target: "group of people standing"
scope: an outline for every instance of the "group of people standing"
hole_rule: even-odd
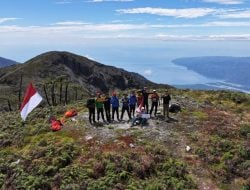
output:
[[[97,108],[97,120],[99,123],[100,115],[103,121],[104,122],[112,123],[110,122],[114,121],[115,114],[118,122],[119,121],[123,120],[124,113],[127,112],[130,121],[132,117],[135,117],[136,107],[141,108],[145,108],[145,113],[150,114],[150,117],[154,109],[154,116],[156,116],[158,107],[160,104],[160,97],[155,89],[153,92],[149,92],[145,86],[142,90],[138,90],[136,95],[135,91],[132,91],[130,95],[124,93],[120,102],[117,93],[113,92],[111,97],[107,94],[97,93],[96,98],[93,94],[87,101],[87,107],[89,110],[89,123],[96,123],[95,113]],[[163,100],[163,108],[164,118],[169,117],[169,103],[171,99],[167,89],[161,97]],[[151,108],[149,112],[149,97],[151,100]],[[121,115],[119,118],[119,109],[121,103]],[[105,112],[106,120],[104,117],[104,111]]]

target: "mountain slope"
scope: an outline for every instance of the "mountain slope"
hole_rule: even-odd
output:
[[[19,64],[17,62],[12,60],[1,57],[0,58],[0,68],[12,65],[17,64]]]
[[[61,76],[65,76],[70,82],[78,84],[83,87],[89,91],[94,91],[99,90],[103,92],[108,92],[109,90],[118,89],[124,90],[130,88],[142,88],[143,86],[156,87],[170,87],[167,85],[159,85],[148,80],[139,74],[125,71],[125,70],[114,67],[101,64],[97,62],[78,55],[67,52],[52,51],[40,55],[33,58],[21,65],[15,66],[15,67],[0,69],[0,84],[15,86],[18,86],[21,74],[23,77],[24,85],[31,81],[33,81],[39,85],[46,80],[51,79],[55,79]]]
[[[175,64],[187,67],[187,68],[205,76],[209,78],[212,78],[222,80],[229,83],[232,83],[244,86],[244,88],[249,90],[250,88],[250,77],[249,73],[250,67],[250,57],[232,57],[216,56],[212,56],[210,57],[199,57],[181,58],[173,60]]]

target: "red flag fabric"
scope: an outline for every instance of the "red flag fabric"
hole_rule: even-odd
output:
[[[25,122],[26,118],[31,111],[36,107],[37,107],[42,100],[42,98],[41,96],[33,86],[31,82],[26,90],[25,96],[20,109],[21,117]]]
[[[141,108],[142,108],[144,103],[144,99],[143,98],[140,104],[136,110],[137,113],[140,113],[141,112]]]

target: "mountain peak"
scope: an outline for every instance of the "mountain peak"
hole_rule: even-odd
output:
[[[51,51],[39,55],[29,60],[13,71],[9,71],[10,74],[4,75],[3,73],[1,78],[1,70],[0,73],[0,83],[8,81],[18,84],[18,80],[17,76],[23,75],[26,79],[23,81],[34,81],[40,83],[45,80],[50,79],[55,79],[61,76],[66,76],[67,80],[73,83],[78,84],[83,87],[89,91],[98,91],[107,92],[112,90],[119,89],[123,90],[131,88],[142,88],[143,86],[156,87],[170,87],[167,85],[160,85],[152,82],[148,80],[144,77],[136,73],[126,71],[123,69],[105,65],[89,59],[83,56],[63,51]]]
[[[1,57],[0,58],[0,68],[12,65],[17,64],[19,64],[17,62],[12,60]]]

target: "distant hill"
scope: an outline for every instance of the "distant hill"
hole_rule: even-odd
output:
[[[250,90],[250,76],[249,72],[250,68],[250,57],[232,57],[216,56],[212,56],[210,57],[199,57],[181,58],[173,60],[175,64],[187,67],[189,69],[209,78],[218,79],[223,81],[227,83],[231,83],[242,86],[245,90]]]
[[[1,57],[0,58],[0,68],[12,65],[17,64],[19,64],[17,62],[12,60]]]
[[[108,66],[89,59],[85,57],[74,54],[73,53],[65,52],[51,51],[53,52],[48,52],[35,57],[22,64],[0,69],[0,85],[6,86],[18,87],[21,74],[23,77],[23,83],[25,87],[30,81],[34,82],[39,86],[47,80],[55,80],[62,76],[68,80],[66,81],[79,85],[89,92],[91,91],[93,92],[98,90],[103,92],[107,92],[111,90],[118,89],[123,90],[131,88],[142,88],[143,86],[154,87],[170,87],[167,85],[160,85],[152,82],[148,80],[142,76],[136,73],[126,71],[112,66]]]

